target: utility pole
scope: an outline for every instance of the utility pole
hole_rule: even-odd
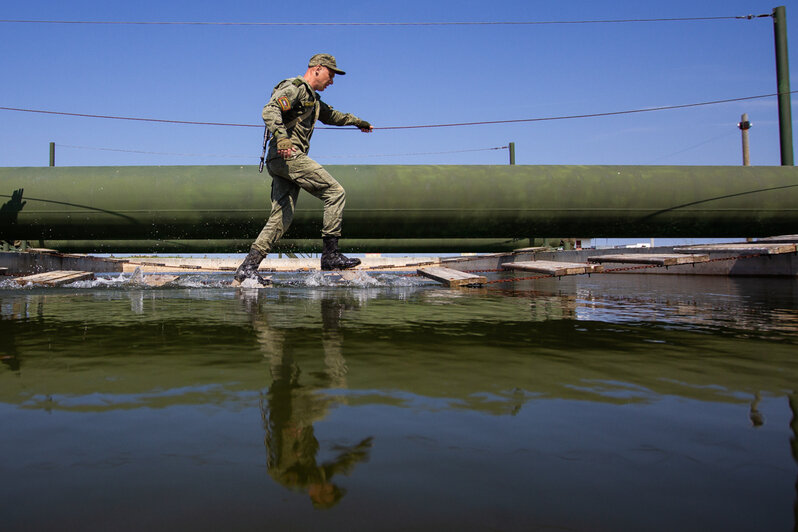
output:
[[[509,142],[508,149],[509,147],[509,164],[511,165],[515,165],[515,143],[513,142]]]
[[[794,166],[791,109],[791,99],[789,75],[786,18],[786,10],[784,6],[774,8],[773,13],[777,75],[779,122],[781,162],[783,166]]]
[[[55,143],[50,141],[49,146],[49,164],[50,168],[55,166]]]
[[[741,117],[741,122],[738,123],[738,127],[741,131],[742,135],[742,144],[743,162],[743,166],[750,166],[750,159],[749,136],[748,131],[752,126],[751,122],[748,119],[747,113],[743,113]]]

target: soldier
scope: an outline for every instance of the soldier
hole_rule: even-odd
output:
[[[272,178],[271,213],[265,226],[252,245],[249,253],[235,273],[235,279],[240,282],[250,277],[263,282],[257,272],[259,264],[291,224],[300,188],[307,191],[324,202],[323,225],[323,251],[321,259],[321,270],[338,270],[352,268],[360,264],[360,260],[347,258],[338,251],[338,240],[341,234],[342,214],[345,203],[345,190],[320,164],[308,157],[309,143],[317,119],[325,124],[339,126],[354,125],[364,132],[372,132],[372,126],[367,122],[351,114],[345,114],[335,110],[321,100],[318,94],[332,84],[336,74],[345,75],[344,71],[338,69],[335,58],[328,54],[316,54],[310,59],[306,73],[302,76],[284,80],[276,86],[262,113],[263,119],[272,136],[266,160],[268,171]]]

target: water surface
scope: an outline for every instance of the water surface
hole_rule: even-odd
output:
[[[792,280],[612,275],[494,284],[485,289],[449,290],[416,278],[376,273],[343,287],[319,274],[279,275],[275,289],[238,291],[224,286],[227,276],[184,276],[178,283],[154,290],[117,276],[61,288],[16,288],[0,283],[0,515],[7,530],[794,530],[798,501],[798,413],[798,283]]]

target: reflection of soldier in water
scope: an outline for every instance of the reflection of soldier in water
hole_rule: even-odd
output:
[[[316,508],[329,508],[337,504],[346,492],[332,480],[335,475],[349,474],[357,463],[367,460],[372,441],[370,437],[350,446],[337,446],[332,449],[337,453],[333,459],[319,464],[317,460],[320,445],[315,435],[313,423],[324,418],[329,408],[342,401],[341,397],[326,396],[320,388],[346,388],[346,365],[341,351],[343,337],[338,329],[343,310],[348,307],[344,302],[333,299],[323,299],[321,303],[323,328],[322,337],[325,368],[320,383],[308,383],[311,377],[303,377],[301,369],[292,356],[289,331],[271,326],[262,311],[253,312],[253,323],[259,342],[270,365],[272,383],[261,404],[265,433],[268,473],[278,482],[289,489],[307,492]]]

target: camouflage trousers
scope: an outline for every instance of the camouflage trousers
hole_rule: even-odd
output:
[[[303,153],[297,153],[287,160],[277,155],[275,151],[271,150],[267,162],[268,171],[272,178],[271,199],[271,212],[266,224],[252,245],[263,253],[268,253],[274,244],[288,229],[292,222],[299,192],[302,188],[324,202],[322,237],[331,236],[340,237],[343,211],[345,204],[345,192],[342,186],[319,164]]]

